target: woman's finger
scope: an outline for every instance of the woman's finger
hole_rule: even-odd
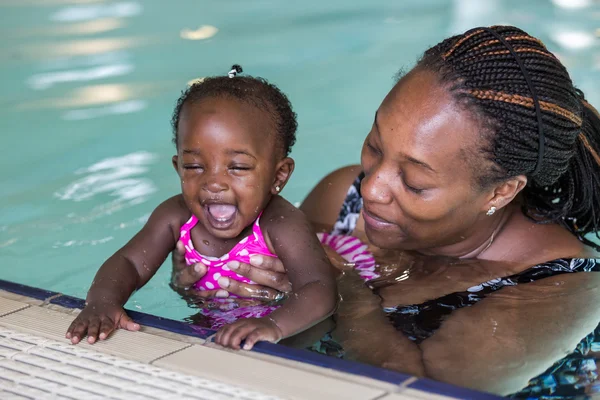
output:
[[[172,251],[172,258],[173,268],[179,270],[183,270],[188,267],[187,266],[185,259],[185,248],[183,243],[180,239],[176,244],[176,248]]]
[[[287,276],[287,274],[275,271],[253,267],[252,265],[235,261],[231,261],[227,265],[230,269],[243,276],[251,280],[260,286],[266,286],[264,287],[275,289],[276,291],[287,292],[291,291],[291,284]],[[266,259],[270,257],[262,257]]]
[[[262,269],[276,272],[285,273],[286,271],[282,261],[278,258],[260,255],[252,255],[250,258],[250,264],[255,267]]]
[[[183,269],[179,269],[174,265],[171,282],[174,287],[178,288],[187,288],[191,286],[199,280],[205,275],[207,271],[207,267],[202,263],[197,263],[187,267]]]
[[[264,301],[270,301],[275,300],[279,292],[278,290],[255,284],[247,284],[228,278],[222,277],[217,281],[222,289],[227,291],[240,297],[256,299]]]

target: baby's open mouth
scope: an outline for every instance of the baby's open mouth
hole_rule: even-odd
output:
[[[229,204],[210,204],[205,207],[206,213],[209,221],[212,226],[217,229],[227,229],[233,224],[237,210],[236,206]]]

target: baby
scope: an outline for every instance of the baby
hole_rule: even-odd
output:
[[[104,263],[96,275],[87,296],[86,306],[69,327],[65,336],[76,344],[87,334],[89,343],[106,338],[116,327],[137,331],[140,327],[127,316],[123,307],[133,292],[146,284],[180,240],[185,244],[187,264],[202,262],[208,266],[208,274],[195,285],[200,289],[213,289],[220,276],[243,280],[226,263],[232,260],[247,262],[250,255],[259,254],[280,257],[292,284],[293,293],[282,306],[260,318],[243,318],[220,328],[214,340],[224,346],[239,349],[242,341],[247,351],[258,341],[276,341],[307,329],[330,315],[334,310],[337,300],[336,285],[332,266],[304,214],[279,195],[293,172],[294,162],[288,155],[295,141],[296,117],[286,96],[275,86],[260,78],[236,76],[242,69],[235,65],[228,76],[208,78],[189,87],[178,100],[172,120],[177,154],[171,159],[181,181],[182,193],[167,200],[156,208],[141,231]]]

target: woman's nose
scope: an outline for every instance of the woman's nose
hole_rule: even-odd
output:
[[[370,173],[365,175],[361,183],[361,195],[365,201],[375,203],[388,204],[393,200],[389,188],[390,177],[386,176],[387,175],[378,168]]]

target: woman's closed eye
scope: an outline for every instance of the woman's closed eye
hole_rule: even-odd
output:
[[[377,147],[368,141],[367,140],[366,145],[370,152],[371,152],[377,155],[381,155],[382,153]]]
[[[417,188],[410,185],[404,181],[404,184],[406,188],[410,191],[416,193],[414,194],[419,194],[423,193],[425,189]]]

